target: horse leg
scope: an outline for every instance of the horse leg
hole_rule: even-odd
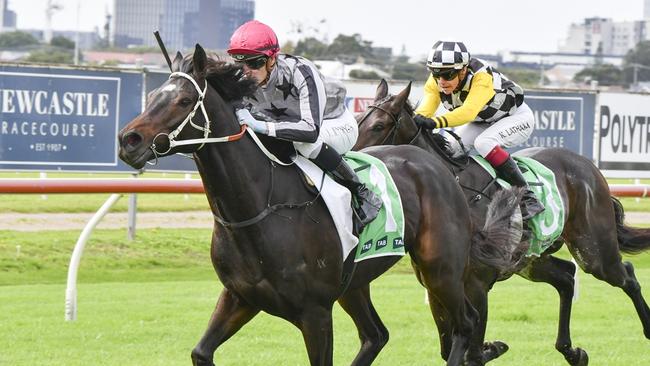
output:
[[[535,282],[544,282],[553,286],[557,291],[560,298],[560,302],[558,330],[555,347],[565,358],[568,363],[573,366],[586,366],[588,363],[588,353],[579,347],[572,348],[572,343],[570,335],[570,322],[574,289],[574,275],[577,267],[571,262],[548,255],[545,255],[530,262],[530,264],[518,273],[523,277]]]
[[[623,289],[627,295],[631,298],[633,302],[638,315],[641,320],[644,330],[644,334],[647,339],[650,339],[650,309],[647,304],[642,295],[640,285],[634,273],[633,263],[625,261],[624,264],[628,277],[626,279]]]
[[[341,306],[350,316],[356,325],[361,343],[361,347],[351,366],[371,365],[374,360],[387,342],[389,338],[389,332],[379,317],[371,301],[370,295],[369,284],[361,288],[348,291],[340,297],[338,301]]]
[[[451,352],[453,340],[452,339],[452,329],[453,327],[450,320],[449,314],[440,301],[428,291],[427,292],[429,306],[438,330],[440,346],[440,354],[443,360],[448,361]]]
[[[452,341],[451,337],[452,333],[452,325],[449,318],[449,314],[441,303],[427,289],[427,293],[426,293],[429,306],[438,330],[440,346],[440,355],[443,360],[447,361],[452,347]],[[416,277],[421,285],[426,288],[422,278],[422,274],[415,261],[411,257],[411,264],[414,270]]]
[[[508,344],[500,341],[488,342],[484,343],[488,317],[488,293],[490,289],[496,281],[496,273],[490,269],[486,269],[480,272],[472,272],[466,283],[466,291],[471,303],[475,308],[479,315],[479,321],[473,332],[471,341],[465,359],[465,366],[479,366],[499,357],[509,350]]]
[[[619,250],[615,219],[604,214],[595,213],[588,215],[587,223],[572,224],[568,233],[567,242],[569,249],[584,271],[591,274],[598,279],[606,282],[612,286],[620,288],[630,297],[643,327],[645,337],[650,339],[650,310],[642,294],[640,285],[634,274],[633,266],[630,262],[623,263]]]
[[[333,330],[332,307],[326,308],[319,305],[315,305],[305,309],[296,324],[302,332],[311,366],[333,366]]]
[[[422,278],[427,287],[430,301],[431,304],[440,304],[449,316],[449,320],[451,324],[451,348],[447,361],[447,365],[460,365],[467,350],[473,330],[478,319],[478,314],[471,304],[466,300],[462,275],[453,276],[453,270],[449,272],[439,271],[433,266],[431,269],[427,264],[419,266],[422,268]],[[440,310],[432,306],[432,311],[434,318],[441,314]],[[440,350],[443,357],[445,350]],[[441,338],[441,345],[445,342]]]
[[[235,294],[227,289],[225,287],[221,293],[209,322],[208,327],[203,336],[199,342],[192,351],[191,355],[192,361],[194,366],[214,366],[213,359],[214,353],[217,347],[228,339],[257,314],[259,310],[251,307]]]

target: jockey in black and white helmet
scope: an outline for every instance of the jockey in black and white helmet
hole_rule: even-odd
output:
[[[486,63],[478,58],[472,58],[464,42],[438,41],[433,45],[425,64],[431,73],[425,85],[423,99],[415,112],[415,120],[418,125],[430,129],[453,127],[460,127],[455,131],[462,139],[465,145],[473,148],[493,166],[501,178],[516,186],[526,187],[526,191],[522,200],[525,220],[544,210],[543,206],[537,199],[529,187],[517,165],[504,148],[520,145],[530,137],[534,129],[534,115],[524,101],[524,92],[522,88]],[[440,104],[448,111],[438,116],[434,115]]]

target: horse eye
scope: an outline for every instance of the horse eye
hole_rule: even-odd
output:
[[[193,101],[189,98],[182,98],[179,103],[182,107],[185,107],[189,106],[192,102]]]
[[[372,130],[375,132],[381,132],[385,127],[383,123],[378,123],[374,125],[373,124]]]

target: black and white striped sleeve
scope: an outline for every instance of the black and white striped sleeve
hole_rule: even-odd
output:
[[[326,92],[324,83],[315,67],[309,64],[301,63],[294,69],[293,81],[298,91],[299,99],[300,121],[277,121],[271,128],[270,135],[283,139],[292,141],[309,142],[315,142],[318,137],[326,103]]]

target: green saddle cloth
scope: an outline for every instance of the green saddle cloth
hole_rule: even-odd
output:
[[[540,256],[561,234],[564,226],[565,218],[565,213],[563,201],[556,184],[554,173],[545,166],[532,158],[513,156],[521,170],[532,191],[536,194],[537,198],[544,204],[545,210],[530,219],[528,225],[532,232],[532,236],[530,240],[530,246],[526,256]],[[488,172],[493,178],[497,176],[493,167],[481,156],[472,156],[472,158]],[[503,187],[508,189],[511,185],[507,182],[499,178],[497,182]]]
[[[355,170],[361,181],[365,183],[367,187],[382,198],[383,205],[377,217],[362,230],[356,250],[355,262],[376,257],[392,255],[404,256],[405,252],[403,236],[404,236],[404,216],[401,198],[396,186],[385,165],[382,161],[365,153],[350,151],[343,156],[346,162]]]

